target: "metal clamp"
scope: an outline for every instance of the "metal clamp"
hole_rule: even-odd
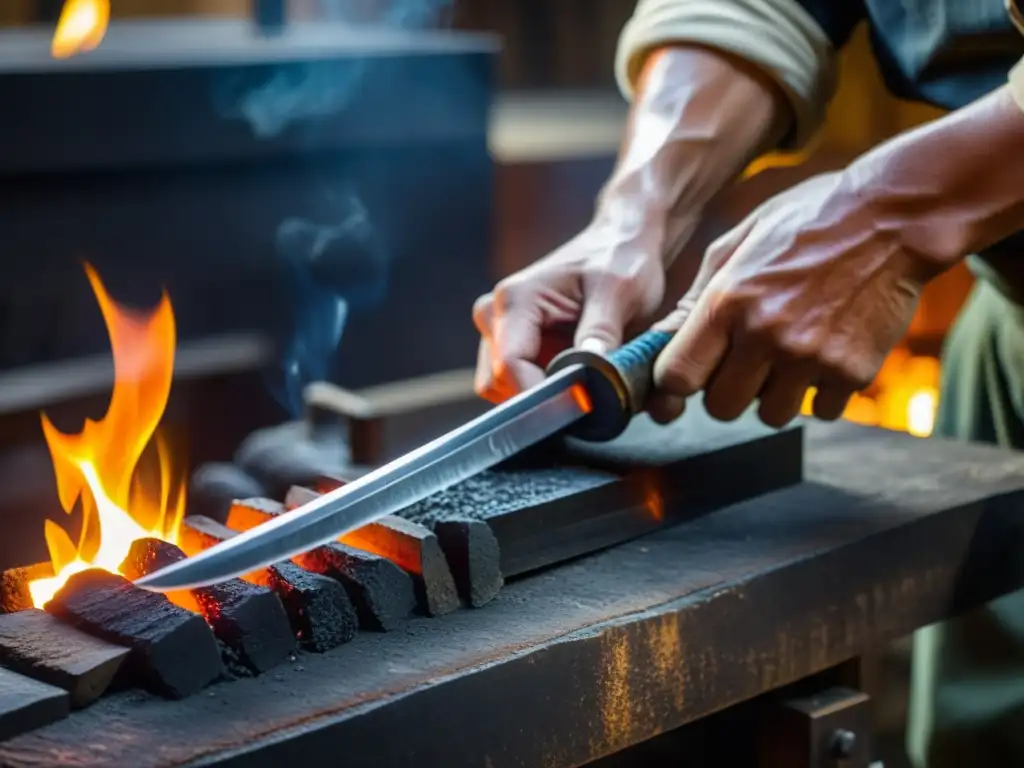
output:
[[[803,697],[774,700],[768,705],[760,725],[759,740],[760,768],[870,768],[872,755],[870,697],[863,692],[843,687],[834,687]]]

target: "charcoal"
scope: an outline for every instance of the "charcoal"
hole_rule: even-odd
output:
[[[489,525],[482,521],[469,519],[464,520],[454,519],[437,522],[433,529],[443,551],[456,583],[462,601],[472,607],[481,607],[494,598],[503,586],[503,578],[500,566],[500,548],[497,540]]]
[[[340,581],[345,588],[356,610],[361,628],[376,631],[390,631],[415,610],[417,604],[414,586],[410,576],[393,563],[385,558],[335,542],[314,549],[293,559],[295,563],[308,570]],[[239,531],[248,530],[285,511],[284,505],[267,499],[251,499],[234,502],[228,518],[228,526]]]
[[[190,590],[188,594],[195,604],[184,603],[203,615],[212,628],[217,638],[236,654],[239,661],[253,674],[265,672],[285,660],[295,649],[295,642],[288,619],[281,601],[271,590],[236,578],[222,583]],[[128,578],[135,579],[187,557],[178,547],[156,539],[148,538],[135,541],[120,569]],[[171,595],[176,602],[188,599],[183,595]]]
[[[128,681],[168,698],[186,698],[222,677],[225,672],[214,635],[202,617],[173,604],[163,595],[136,588],[122,576],[96,569],[73,574],[46,606],[46,611],[93,636],[131,648],[121,671]]]
[[[63,689],[24,676],[11,670],[0,668],[0,741],[12,738],[23,733],[45,726],[67,717],[70,712],[70,695]]]
[[[22,611],[33,607],[33,601],[28,586],[29,582],[43,578],[50,578],[54,576],[54,570],[50,561],[26,566],[8,569],[0,573],[0,611],[7,612]]]
[[[288,510],[292,510],[302,506],[320,497],[320,493],[304,486],[293,485],[289,489],[285,496],[284,503],[284,507]]]
[[[451,612],[458,608],[460,603],[455,581],[437,537],[429,530],[415,523],[391,515],[344,535],[342,542],[363,550],[385,557],[399,566],[411,576],[416,591],[418,610],[428,616],[440,616]]]
[[[261,584],[271,589],[281,598],[300,644],[305,651],[322,652],[353,640],[358,626],[357,613],[347,591],[340,581],[305,569],[289,561],[270,566],[263,573],[267,579]]]
[[[90,704],[107,690],[129,654],[128,648],[90,635],[44,611],[35,608],[0,616],[0,664],[24,675],[68,691],[71,696],[71,707],[81,708]]]
[[[228,463],[208,463],[199,467],[193,474],[189,487],[189,499],[188,508],[191,514],[200,514],[218,521],[224,521],[232,503],[235,499],[266,495],[267,490],[256,479],[234,464]]]
[[[286,512],[287,508],[281,503],[271,499],[263,498],[249,498],[235,501],[230,509],[227,521],[227,527],[237,531],[246,531]]]
[[[330,473],[345,464],[349,453],[343,440],[312,434],[306,422],[292,422],[254,432],[240,445],[235,455],[235,463],[264,486],[270,495],[280,498],[292,484],[304,485],[313,482],[323,473]]]
[[[395,628],[416,609],[417,604],[412,578],[395,564],[384,558],[340,543],[333,542],[314,549],[295,558],[296,563],[307,570],[337,579],[344,585],[355,608],[362,628],[373,631],[389,631]]]
[[[278,595],[287,613],[293,630],[304,651],[323,652],[349,641],[354,637],[357,626],[356,612],[344,587],[334,579],[307,571],[288,560],[245,576],[245,580],[270,589]],[[238,533],[212,520],[197,516],[189,516],[184,519],[180,534],[182,547],[190,556]]]
[[[426,528],[394,516],[388,516],[343,536],[342,543],[379,555],[395,563],[409,574],[413,581],[417,602],[417,611],[428,616],[440,616],[451,612],[459,607],[459,598],[454,579],[436,536]],[[233,507],[236,524],[241,525],[268,521],[284,511],[282,505],[255,504],[249,507],[243,502],[235,506],[240,508],[236,515]],[[286,497],[285,506],[300,505],[318,497],[315,492],[293,486]]]

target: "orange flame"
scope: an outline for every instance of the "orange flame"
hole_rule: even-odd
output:
[[[65,0],[51,44],[51,53],[54,58],[66,58],[97,48],[105,36],[109,21],[110,11],[109,0]]]
[[[184,483],[175,481],[170,454],[157,429],[169,397],[175,357],[175,320],[169,299],[165,293],[156,308],[149,312],[138,312],[117,304],[107,293],[95,271],[87,264],[86,272],[100,306],[109,333],[113,354],[115,381],[107,413],[99,422],[87,419],[80,434],[60,433],[44,413],[41,424],[52,458],[61,505],[69,514],[81,499],[83,515],[82,533],[77,547],[63,528],[48,520],[44,532],[56,576],[30,582],[29,587],[35,606],[42,607],[72,574],[95,566],[116,573],[135,539],[154,537],[174,542],[184,510]]]

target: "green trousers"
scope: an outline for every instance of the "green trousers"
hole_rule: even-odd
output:
[[[914,637],[911,698],[907,742],[909,756],[915,768],[1000,768],[1024,765],[1024,590],[1002,598],[974,612],[918,631]],[[979,280],[947,339],[943,355],[942,381],[935,433],[945,437],[991,443],[1024,450],[1024,308],[1011,302],[990,284]]]

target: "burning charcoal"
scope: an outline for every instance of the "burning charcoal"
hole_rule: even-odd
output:
[[[13,671],[0,668],[0,742],[31,730],[45,726],[67,717],[70,712],[70,696],[67,691],[21,675]]]
[[[55,575],[51,562],[45,562],[22,567],[11,568],[0,573],[0,609],[4,612],[15,612],[29,609],[33,607],[33,601],[28,586],[31,581],[43,578],[51,578]]]
[[[284,507],[288,510],[296,509],[320,497],[321,494],[303,486],[291,486],[286,494],[284,502]]]
[[[248,575],[245,580],[268,588],[275,592],[281,600],[289,617],[294,632],[304,650],[322,652],[347,642],[354,637],[357,625],[355,610],[343,586],[334,579],[307,571],[291,562],[286,561]],[[189,516],[184,519],[180,533],[182,547],[190,556],[238,533],[208,518]]]
[[[288,487],[294,484],[303,485],[315,482],[320,475],[337,470],[347,463],[348,451],[344,441],[334,436],[313,438],[306,422],[293,422],[255,432],[242,443],[235,455],[235,463],[264,486],[269,494],[275,497],[281,497]]]
[[[189,488],[189,500],[188,509],[195,514],[201,514],[219,521],[225,520],[232,502],[236,499],[264,496],[267,492],[259,482],[236,465],[228,463],[210,463],[200,466],[193,474]]]
[[[106,691],[128,655],[129,649],[92,636],[63,622],[42,610],[31,609],[0,616],[0,664],[25,675],[68,691],[71,695],[71,707],[81,708],[90,704]]]
[[[388,516],[345,535],[342,542],[387,558],[398,565],[412,577],[416,592],[419,610],[427,616],[440,616],[451,612],[459,607],[459,599],[454,579],[436,536],[427,529],[417,524],[392,516]]]
[[[498,542],[489,525],[479,520],[455,520],[437,522],[433,528],[455,580],[462,600],[471,607],[481,607],[495,597],[504,583],[500,568],[500,550]]]
[[[314,486],[317,493],[323,494],[328,493],[349,483],[369,472],[371,468],[351,466],[341,470],[323,474],[318,477]]]
[[[401,620],[409,616],[416,607],[416,596],[411,578],[395,564],[384,558],[338,543],[331,543],[314,549],[294,559],[303,568],[338,580],[344,585],[356,609],[361,627],[368,630],[389,631],[395,628]]]
[[[395,564],[384,558],[337,543],[331,543],[294,558],[294,562],[306,569],[338,580],[343,584],[356,610],[362,629],[387,631],[395,627],[398,621],[408,616],[417,605],[412,579]],[[248,499],[234,503],[228,517],[228,527],[240,531],[248,530],[285,511],[283,504],[268,499]]]
[[[285,505],[272,499],[260,498],[249,498],[235,501],[230,509],[227,522],[228,527],[237,531],[246,531],[280,515],[287,511]]]
[[[186,594],[171,595],[171,599],[201,613],[213,629],[215,636],[230,649],[249,672],[256,674],[264,672],[282,662],[296,647],[286,613],[279,598],[271,590],[237,579],[191,590]],[[169,564],[184,559],[186,555],[179,548],[157,539],[136,539],[120,569],[128,579],[136,579]]]
[[[214,635],[202,617],[174,605],[163,595],[136,588],[123,577],[100,570],[89,570],[73,575],[46,606],[46,611],[92,635],[130,648],[130,653],[121,671],[130,680],[157,694],[177,699],[191,695],[223,676],[225,672]]]
[[[479,607],[490,601],[498,592],[504,583],[500,570],[500,553],[497,540],[489,526],[481,521],[454,519],[436,524],[433,530],[462,600],[469,606]],[[285,498],[285,506],[289,509],[294,509],[320,496],[317,492],[301,486],[292,486]],[[349,542],[364,549],[373,550],[354,541]],[[324,479],[320,482],[327,485],[330,480]]]
[[[358,624],[357,614],[345,588],[339,581],[304,569],[290,561],[276,564],[264,570],[253,578],[260,584],[273,590],[282,600],[302,648],[307,651],[322,652],[348,642],[354,638]]]
[[[345,536],[341,542],[363,551],[379,555],[396,564],[409,574],[413,582],[419,611],[428,616],[443,615],[456,609],[459,605],[456,587],[447,563],[435,536],[426,528],[389,516]],[[262,503],[259,499],[235,503],[229,515],[229,525],[243,529],[250,528],[285,512],[283,505]],[[293,491],[290,495],[294,502],[300,494]]]

